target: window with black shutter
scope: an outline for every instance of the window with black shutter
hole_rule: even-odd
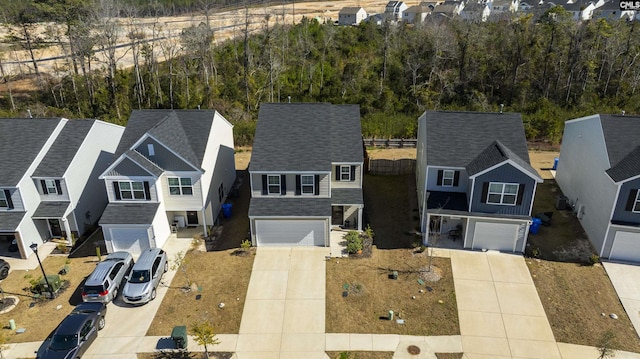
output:
[[[46,182],[45,180],[40,180],[41,187],[42,189],[42,193],[46,195],[47,193],[48,195],[48,192]]]
[[[13,209],[13,203],[11,198],[11,194],[9,190],[5,189],[5,190],[0,191],[0,208],[4,208]]]
[[[286,175],[281,175],[281,195],[286,195]]]
[[[320,177],[319,175],[315,175],[314,180],[314,193],[315,195],[319,195],[320,190]]]
[[[61,187],[61,185],[60,180],[55,180],[55,185],[57,192],[58,195],[62,195],[63,193]]]
[[[300,195],[302,194],[301,183],[301,175],[296,175],[296,188],[295,193],[296,195]]]

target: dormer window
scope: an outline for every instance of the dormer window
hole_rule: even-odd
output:
[[[146,200],[145,191],[143,182],[124,181],[120,181],[116,183],[118,183],[119,191],[119,195],[120,199]]]
[[[301,182],[301,190],[302,194],[308,194],[313,195],[315,191],[314,175],[302,175],[300,176]]]
[[[340,167],[340,181],[351,181],[351,166],[345,165],[341,166]]]
[[[269,175],[267,176],[268,188],[268,193],[271,194],[281,194],[280,181],[280,175]]]
[[[4,190],[0,190],[0,208],[8,208],[9,206],[8,198],[7,193],[9,191]]]
[[[60,195],[62,194],[62,190],[61,185],[59,180],[40,180],[40,184],[41,188],[43,194],[47,195],[48,194],[56,194]]]

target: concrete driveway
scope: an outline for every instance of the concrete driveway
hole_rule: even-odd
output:
[[[468,359],[481,358],[535,358],[548,359],[561,358],[554,336],[526,264],[522,256],[493,252],[450,251],[450,255],[457,301],[463,350]]]
[[[325,256],[329,255],[329,248],[315,247],[273,248],[259,246],[254,263],[237,341],[236,350],[238,359],[325,358],[325,289],[326,285],[325,266]]]
[[[637,333],[640,337],[640,266],[628,264],[609,262],[603,262],[604,267],[616,291],[619,298]]]

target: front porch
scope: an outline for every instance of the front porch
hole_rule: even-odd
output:
[[[464,249],[465,235],[467,224],[467,219],[459,217],[453,216],[427,214],[429,226],[427,234],[426,243],[431,246],[440,248],[459,249]]]
[[[332,205],[332,210],[331,227],[333,232],[333,229],[351,229],[355,230],[362,231],[362,217],[363,205]]]

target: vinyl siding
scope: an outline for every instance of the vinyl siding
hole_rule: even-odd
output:
[[[263,173],[251,173],[252,183],[252,197],[270,196],[271,197],[323,197],[325,198],[330,196],[329,191],[330,176],[327,174],[318,174],[320,179],[319,190],[319,195],[296,195],[296,174],[289,173],[285,174],[286,178],[286,195],[280,195],[273,194],[269,195],[263,195],[262,190],[262,177]],[[335,181],[331,181],[331,185],[333,186]],[[270,176],[273,173],[269,173]],[[305,175],[310,173],[304,173]]]
[[[40,194],[40,201],[70,201],[70,196],[66,179],[52,179],[54,178],[48,179],[42,179],[44,180],[56,180],[60,181],[60,188],[62,191],[62,195],[55,193],[51,193],[45,194],[42,188],[41,179],[34,179],[34,184]],[[80,190],[81,188],[84,186],[80,186]]]
[[[534,190],[535,184],[535,180],[530,177],[511,165],[507,163],[475,178],[475,184],[472,195],[472,212],[495,213],[514,215],[530,215],[531,202],[533,201]],[[481,203],[483,189],[483,185],[488,182],[515,183],[525,186],[521,205],[497,205],[485,203]]]
[[[359,164],[353,163],[355,164],[340,164],[343,165],[355,165],[355,179],[351,181],[342,181],[336,180],[336,166],[341,166],[337,164],[332,164],[331,173],[331,188],[361,188],[362,172],[362,163],[357,163]]]
[[[170,171],[193,171],[194,168],[163,145],[153,139],[154,138],[147,137],[135,150],[154,163],[165,170]],[[148,148],[149,144],[153,145],[154,150],[154,154],[152,157],[149,153]]]
[[[11,199],[13,206],[12,210],[5,207],[0,208],[0,211],[13,211],[17,212],[26,211],[24,204],[21,197],[20,192],[17,188],[0,188],[0,191],[9,190]]]
[[[162,202],[157,211],[152,224],[153,236],[150,236],[150,243],[152,247],[162,247],[166,242],[171,233],[169,222],[166,213],[166,209]]]
[[[621,187],[618,199],[615,208],[612,220],[640,224],[640,213],[636,213],[631,211],[626,210],[628,199],[632,190],[640,190],[640,178],[624,183]]]
[[[576,120],[565,123],[565,128],[563,137],[559,163],[556,174],[556,180],[562,191],[572,205],[585,205],[585,211],[580,221],[584,229],[599,255],[610,222],[611,214],[616,199],[617,187],[608,176],[605,171],[611,167],[609,161],[599,116],[588,116],[581,120]]]
[[[204,206],[202,200],[202,184],[200,174],[196,172],[166,172],[158,179],[162,193],[162,200],[167,211],[190,210],[201,210]],[[191,195],[171,195],[169,190],[168,179],[169,177],[187,178],[191,178],[193,194]]]
[[[430,191],[455,192],[466,193],[469,181],[469,179],[465,169],[457,168],[448,168],[428,167],[427,172],[427,190]],[[458,186],[446,186],[438,185],[438,170],[451,170],[459,172]]]

